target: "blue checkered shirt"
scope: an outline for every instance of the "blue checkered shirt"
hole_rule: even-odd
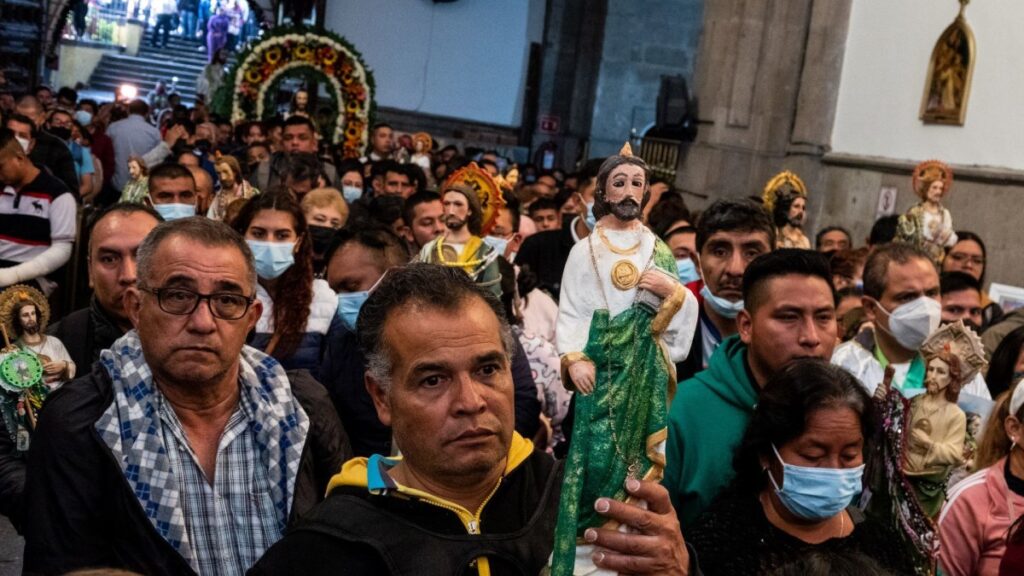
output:
[[[283,524],[271,495],[271,484],[264,461],[257,452],[253,429],[255,409],[245,393],[241,394],[239,405],[228,421],[218,446],[214,481],[212,485],[208,482],[179,420],[167,401],[158,393],[159,413],[164,444],[181,496],[180,504],[193,554],[194,566],[200,575],[242,576],[282,534],[280,528]]]

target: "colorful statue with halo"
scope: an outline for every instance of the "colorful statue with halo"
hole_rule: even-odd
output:
[[[631,502],[624,485],[627,478],[660,481],[664,471],[668,408],[675,391],[675,363],[686,358],[694,335],[698,312],[696,299],[680,284],[672,251],[641,222],[642,209],[650,197],[648,167],[642,159],[633,156],[627,143],[618,155],[609,157],[599,168],[594,209],[597,222],[591,234],[572,247],[563,276],[556,332],[564,385],[577,392],[573,438],[565,467],[551,569],[554,576],[611,574],[592,564],[593,545],[585,544],[583,537],[586,528],[631,529],[611,522],[596,513],[592,504],[601,496]]]
[[[958,239],[954,229],[949,211],[942,204],[943,198],[949,194],[953,181],[953,174],[951,168],[938,160],[928,160],[915,167],[912,178],[912,185],[915,193],[922,199],[899,218],[896,241],[913,244],[924,249],[936,264],[940,266],[945,254],[945,250],[955,245]]]
[[[445,208],[443,216],[446,232],[424,245],[418,257],[418,261],[460,268],[476,281],[478,285],[491,291],[496,297],[501,298],[501,276],[496,259],[502,255],[484,240],[494,226],[500,209],[505,204],[499,185],[487,172],[472,163],[451,174],[439,188]],[[452,212],[452,206],[461,207]]]
[[[811,249],[810,241],[801,229],[805,220],[806,210],[807,190],[802,180],[793,172],[786,170],[774,176],[765,186],[762,197],[765,209],[772,218],[774,223],[778,230],[778,248],[784,248]]]
[[[430,154],[433,146],[433,140],[429,133],[423,132],[418,132],[411,135],[414,151],[409,160],[409,162],[417,165],[422,169],[427,179],[427,189],[433,189],[436,185],[431,167],[431,158]]]
[[[891,385],[892,369],[886,369],[886,380],[875,390],[875,401],[880,418],[876,441],[877,449],[868,464],[866,497],[862,503],[870,514],[896,521],[896,525],[917,565],[917,574],[933,574],[937,542],[935,522],[945,500],[951,473],[968,459],[970,442],[966,414],[957,404],[961,388],[972,380],[987,364],[980,338],[960,320],[940,328],[927,339],[921,350],[926,368],[925,391],[909,400]]]
[[[36,425],[37,414],[49,392],[74,376],[75,366],[62,343],[57,338],[45,335],[44,331],[50,314],[50,308],[45,296],[35,288],[23,285],[14,285],[0,293],[0,325],[4,346],[0,351],[0,415],[7,431],[16,443],[17,451],[28,451],[30,436]]]

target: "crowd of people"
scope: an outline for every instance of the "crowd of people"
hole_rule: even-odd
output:
[[[0,510],[25,537],[25,571],[44,574],[103,567],[148,574],[401,574],[536,574],[549,563],[578,398],[593,391],[594,379],[571,361],[595,327],[564,322],[588,287],[566,262],[581,240],[615,248],[600,225],[614,178],[598,158],[568,171],[514,165],[495,151],[436,144],[424,152],[385,123],[374,125],[363,158],[345,158],[303,114],[238,124],[178,105],[155,126],[145,101],[100,104],[42,86],[33,93],[0,100],[0,291],[0,310],[11,350],[37,350],[45,377],[37,399],[5,386],[0,423]],[[882,217],[863,241],[835,221],[804,237],[806,196],[773,205],[743,192],[692,211],[679,192],[638,165],[633,173],[644,200],[635,217],[649,227],[686,296],[679,303],[695,332],[670,344],[674,368],[661,479],[627,477],[625,502],[603,496],[590,503],[599,518],[630,529],[588,528],[583,535],[600,574],[914,574],[892,512],[861,506],[866,464],[877,447],[880,393],[891,389],[911,397],[934,382],[921,360],[926,338],[941,325],[960,322],[981,336],[989,368],[962,385],[962,395],[987,408],[972,438],[974,448],[935,516],[938,565],[946,575],[1013,574],[1024,566],[1024,385],[1024,311],[1005,314],[985,294],[986,248],[980,234],[958,230],[940,257],[899,240],[900,217]],[[488,198],[453,174],[480,171],[501,190]],[[610,349],[608,365],[630,350]]]

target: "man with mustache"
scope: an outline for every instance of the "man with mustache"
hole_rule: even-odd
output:
[[[500,283],[501,277],[496,260],[501,255],[481,238],[481,230],[483,219],[483,212],[476,191],[464,184],[454,183],[444,188],[442,195],[442,219],[446,229],[444,233],[423,246],[419,255],[419,261],[460,268],[479,284],[500,299],[501,293]]]
[[[704,211],[696,227],[696,246],[701,279],[686,286],[699,297],[700,307],[698,327],[691,349],[685,360],[677,365],[677,380],[681,382],[689,379],[708,367],[712,355],[725,339],[737,333],[737,316],[743,308],[742,287],[744,272],[753,259],[774,249],[776,240],[776,231],[767,213],[759,206],[749,201],[718,200]]]
[[[364,382],[381,421],[390,426],[401,457],[379,455],[349,460],[330,482],[327,499],[262,558],[249,575],[281,574],[369,576],[411,574],[420,576],[540,574],[551,556],[559,495],[565,491],[561,464],[514,431],[515,406],[511,360],[514,337],[497,300],[457,270],[433,265],[415,264],[391,270],[362,306],[356,330],[368,363]],[[630,480],[623,488],[650,507],[598,498],[585,504],[603,517],[636,527],[637,531],[589,530],[585,537],[601,548],[596,563],[607,573],[685,575],[693,568],[665,489],[654,482]]]
[[[138,248],[138,280],[124,294],[124,308],[134,328],[105,349],[89,374],[49,395],[32,439],[26,485],[25,572],[46,574],[66,573],[94,565],[146,574],[244,574],[290,525],[322,499],[329,477],[352,452],[325,389],[305,371],[286,372],[276,360],[244,344],[261,314],[252,251],[240,235],[221,222],[195,216],[162,223],[152,230]]]
[[[72,312],[47,330],[66,344],[72,360],[85,371],[98,359],[102,350],[110,348],[114,341],[131,329],[131,322],[124,307],[123,297],[128,288],[135,286],[137,269],[136,253],[145,236],[164,219],[153,209],[143,204],[119,203],[107,208],[94,217],[88,232],[87,268],[89,285],[93,291],[89,306]]]

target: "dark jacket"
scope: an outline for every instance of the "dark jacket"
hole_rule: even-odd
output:
[[[65,183],[75,198],[79,199],[79,183],[71,151],[65,142],[43,130],[39,130],[36,135],[35,143],[29,155],[30,160],[38,166],[45,166],[56,177]]]
[[[516,264],[530,269],[537,276],[540,288],[545,290],[557,301],[559,297],[563,272],[570,252],[575,243],[569,223],[558,230],[543,231],[532,235],[524,241],[516,257]]]
[[[15,528],[20,532],[23,521],[24,507],[24,495],[26,471],[26,464],[23,452],[17,450],[15,441],[11,437],[3,418],[0,416],[0,515],[6,516]]]
[[[390,455],[392,448],[391,428],[380,422],[371,397],[367,391],[364,383],[366,360],[359,346],[357,335],[336,321],[327,335],[327,341],[321,367],[321,381],[328,392],[344,427],[349,432],[353,451],[356,456],[368,457],[374,454]],[[515,430],[526,438],[532,438],[539,429],[540,402],[535,381],[524,350],[517,338],[511,368],[514,386]]]
[[[120,329],[114,321],[100,306],[93,296],[88,307],[72,312],[56,324],[51,324],[47,329],[47,333],[59,339],[64,345],[79,371],[83,372],[99,359],[100,352],[111,347],[114,341],[124,335],[124,331]]]
[[[403,574],[450,576],[478,573],[469,564],[482,555],[488,557],[491,575],[538,574],[550,556],[561,488],[562,466],[545,453],[533,450],[530,444],[518,437],[513,440],[505,476],[497,490],[474,518],[470,511],[456,512],[458,505],[439,499],[408,494],[401,488],[383,495],[371,495],[367,489],[367,463],[365,459],[350,461],[333,481],[329,497],[267,552],[250,571],[250,575],[302,574],[307,576],[344,574],[349,576]],[[473,522],[479,528],[480,534],[471,534]]]
[[[29,457],[26,519],[25,574],[59,574],[86,567],[118,568],[146,574],[193,574],[191,567],[154,528],[125,479],[119,464],[96,430],[95,423],[113,401],[112,382],[103,365],[95,363],[91,373],[67,384],[50,396],[35,433]],[[329,480],[351,454],[346,435],[321,386],[304,371],[288,372],[293,394],[309,416],[310,427],[297,474],[289,524],[293,523],[321,500]]]

